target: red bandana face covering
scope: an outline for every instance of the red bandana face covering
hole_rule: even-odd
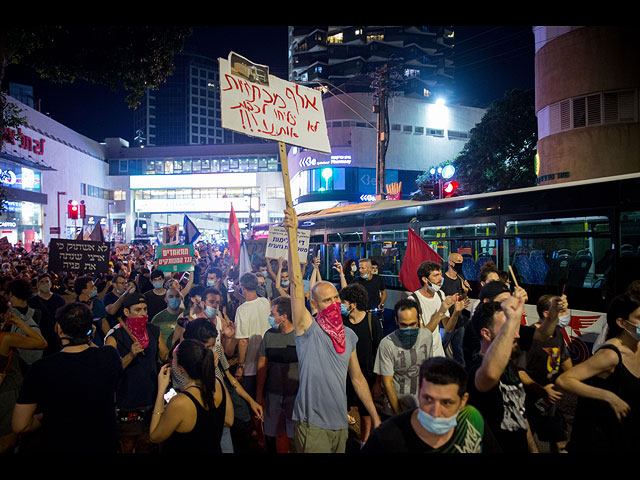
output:
[[[126,325],[133,335],[143,348],[147,347],[149,343],[149,336],[147,331],[146,326],[148,320],[148,316],[144,316],[142,317],[131,317],[126,319]]]
[[[335,349],[338,354],[344,353],[345,349],[345,337],[344,326],[341,314],[341,306],[340,302],[336,302],[316,314],[316,320],[320,327],[328,334],[332,341]]]

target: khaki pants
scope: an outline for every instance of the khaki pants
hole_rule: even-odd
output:
[[[311,424],[300,422],[295,422],[294,440],[294,453],[345,453],[348,434],[348,428],[337,430],[329,430],[321,428]]]

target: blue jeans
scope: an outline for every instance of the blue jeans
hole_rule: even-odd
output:
[[[233,446],[230,429],[229,427],[224,427],[222,436],[221,441],[221,449],[222,453],[234,453]]]

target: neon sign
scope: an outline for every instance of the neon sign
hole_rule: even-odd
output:
[[[301,158],[298,163],[301,168],[308,168],[320,166],[331,165],[352,165],[352,157],[349,155],[333,155],[328,158],[322,159],[318,159],[314,157],[308,156]]]

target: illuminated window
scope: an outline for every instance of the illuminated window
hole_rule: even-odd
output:
[[[328,39],[328,43],[333,44],[339,44],[343,42],[343,33],[337,33],[337,34],[329,36]]]

